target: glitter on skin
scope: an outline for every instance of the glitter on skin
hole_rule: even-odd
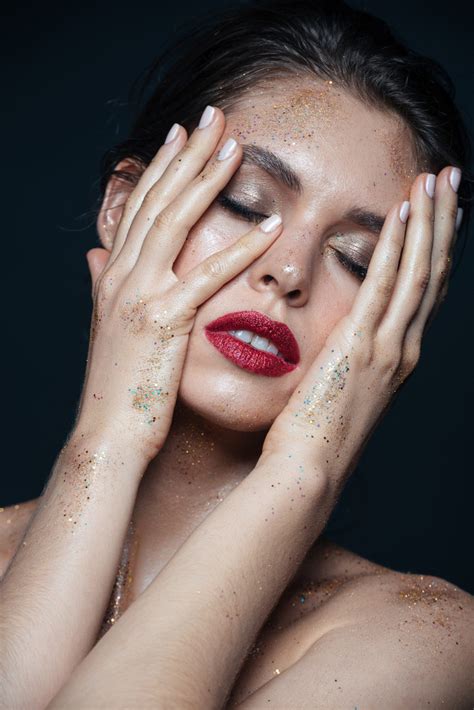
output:
[[[344,354],[329,364],[322,379],[317,381],[311,388],[310,392],[305,396],[303,401],[305,406],[295,413],[295,417],[303,418],[310,424],[315,424],[319,428],[321,423],[317,420],[318,415],[325,414],[326,420],[330,424],[333,420],[330,411],[341,390],[344,389],[346,382],[346,375],[350,369],[348,361],[348,356]]]
[[[137,297],[137,302],[127,301],[121,311],[120,318],[125,325],[127,330],[133,334],[136,335],[142,332],[145,328],[147,324],[147,303],[142,297]]]
[[[127,389],[132,395],[132,407],[136,410],[146,414],[144,422],[149,425],[161,418],[155,409],[169,396],[169,392],[162,387],[158,381],[160,371],[165,361],[171,363],[173,356],[170,347],[174,337],[175,324],[169,323],[165,325],[158,324],[158,316],[152,320],[159,337],[154,342],[155,350],[147,359],[145,365],[140,368],[140,374],[143,379],[141,383]],[[122,318],[133,333],[137,334],[141,332],[148,320],[147,303],[142,297],[135,303],[127,302],[129,309],[122,312]],[[166,317],[168,312],[164,310],[160,317]]]
[[[80,515],[91,496],[87,495],[83,498],[82,489],[89,491],[97,477],[100,477],[100,472],[103,463],[107,467],[110,463],[104,452],[92,452],[87,449],[83,449],[75,454],[71,463],[62,473],[64,483],[68,483],[72,488],[74,495],[70,498],[60,500],[64,505],[63,519],[64,517],[67,523],[71,523],[70,527],[73,535],[75,531],[74,525],[77,525]],[[81,494],[78,496],[78,489],[81,489]]]
[[[133,567],[133,562],[137,549],[138,540],[136,536],[136,527],[133,518],[129,524],[124,543],[116,577],[107,609],[96,642],[103,636],[120,617],[126,605],[127,599],[127,595],[130,589],[133,578],[130,571]]]
[[[253,131],[263,123],[266,127],[266,132],[270,140],[280,142],[282,138],[282,128],[284,131],[283,142],[289,145],[294,145],[303,139],[311,139],[324,126],[330,126],[335,118],[342,114],[342,106],[337,98],[340,94],[336,91],[332,81],[322,81],[322,89],[309,88],[303,79],[301,85],[297,78],[291,82],[293,92],[288,98],[279,103],[271,103],[271,113],[264,116],[254,111],[247,117],[243,117],[240,129],[236,133],[241,143],[248,140]],[[268,91],[270,97],[272,92],[272,84],[266,86],[266,82],[260,82],[258,86],[252,87],[252,96],[260,89],[262,94]],[[232,111],[242,106],[246,98],[244,93],[232,107]]]

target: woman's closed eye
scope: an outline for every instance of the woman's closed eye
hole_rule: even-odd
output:
[[[217,198],[217,202],[225,209],[253,223],[259,223],[271,215],[260,213],[233,199],[221,193]]]
[[[368,263],[370,260],[370,254],[365,258],[362,254],[360,260],[355,260],[348,255],[347,251],[352,251],[356,253],[365,250],[352,246],[349,244],[346,249],[346,254],[339,249],[333,249],[338,260],[346,270],[355,276],[358,280],[363,281],[366,276],[368,269]],[[259,223],[270,215],[253,210],[242,203],[224,194],[220,194],[217,198],[217,202],[225,209],[246,220],[255,223]],[[344,235],[337,234],[336,238],[342,245]]]
[[[334,238],[337,245],[333,249],[339,262],[360,281],[364,280],[368,271],[368,267],[374,248],[367,242],[342,233],[337,233]]]

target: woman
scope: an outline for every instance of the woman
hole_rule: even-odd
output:
[[[129,140],[108,152],[103,165],[103,197],[97,223],[102,246],[87,253],[95,300],[87,372],[76,422],[46,487],[6,564],[2,585],[3,700],[6,707],[70,708],[186,707],[371,708],[472,707],[473,597],[442,579],[397,573],[323,540],[323,529],[373,430],[418,361],[423,334],[446,293],[454,239],[472,190],[466,175],[468,143],[441,70],[398,45],[382,22],[339,3],[279,2],[235,11],[186,39],[135,123]]]

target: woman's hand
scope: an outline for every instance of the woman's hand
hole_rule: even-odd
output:
[[[423,334],[446,291],[455,231],[457,196],[449,181],[451,168],[444,168],[438,175],[434,198],[424,189],[428,178],[434,191],[434,178],[425,173],[418,176],[412,186],[410,197],[410,215],[406,224],[399,217],[401,204],[397,204],[389,211],[372,258],[366,278],[359,290],[350,313],[340,320],[327,339],[323,348],[267,434],[263,447],[260,464],[270,456],[279,469],[302,471],[305,464],[327,474],[329,480],[339,491],[355,467],[367,440],[401,384],[414,369],[419,359]]]
[[[221,111],[215,107],[211,124],[196,129],[187,142],[185,129],[181,126],[174,140],[162,146],[127,201],[108,264],[94,285],[94,308],[88,365],[76,430],[104,432],[138,448],[147,460],[151,460],[161,448],[169,431],[190,333],[198,307],[262,253],[281,231],[279,226],[266,234],[259,224],[230,247],[210,256],[182,278],[176,277],[172,267],[192,227],[204,213],[238,168],[242,155],[242,148],[230,138],[219,157],[215,150],[225,128],[225,118]]]

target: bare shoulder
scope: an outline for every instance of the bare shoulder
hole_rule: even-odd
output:
[[[362,707],[366,710],[387,707],[391,709],[429,708],[441,706],[471,709],[474,704],[474,683],[471,670],[474,664],[474,597],[446,580],[434,576],[405,574],[377,565],[346,550],[322,542],[316,555],[320,555],[324,564],[314,569],[315,579],[293,590],[293,597],[288,597],[286,623],[263,632],[235,685],[227,707],[237,706],[250,710],[262,707],[325,708]]]
[[[37,507],[42,497],[34,499],[10,506],[0,508],[0,578],[4,574],[20,543],[28,526],[33,514]]]

